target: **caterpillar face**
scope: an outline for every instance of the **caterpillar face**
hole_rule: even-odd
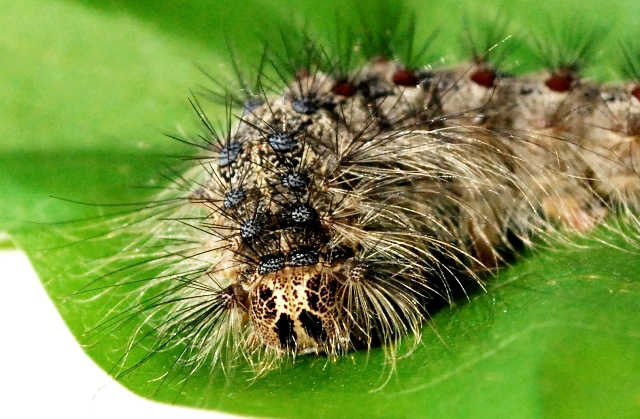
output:
[[[287,267],[260,278],[259,283],[251,294],[251,321],[260,339],[271,346],[286,349],[294,349],[299,352],[325,352],[327,344],[339,337],[339,317],[338,294],[339,284],[332,272],[326,272],[318,262],[319,266],[301,267]]]

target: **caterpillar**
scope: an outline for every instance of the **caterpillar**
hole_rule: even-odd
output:
[[[110,302],[109,316],[87,332],[89,340],[110,335],[137,321],[129,342],[117,364],[126,366],[118,374],[133,373],[165,351],[178,355],[165,371],[180,374],[216,368],[230,369],[236,359],[245,359],[259,376],[276,367],[281,360],[311,353],[339,356],[381,345],[393,363],[398,346],[412,334],[418,344],[421,329],[439,298],[449,303],[505,263],[505,259],[537,240],[554,240],[563,234],[587,231],[621,217],[633,222],[636,206],[636,84],[603,85],[580,78],[578,61],[557,63],[542,75],[510,77],[488,59],[491,44],[457,67],[432,68],[413,65],[411,53],[401,62],[395,53],[381,54],[391,46],[364,33],[353,34],[359,42],[347,43],[347,50],[365,50],[357,67],[333,60],[330,46],[307,46],[316,40],[307,37],[280,56],[266,52],[266,61],[275,68],[275,77],[257,66],[259,76],[252,87],[240,74],[243,96],[235,89],[209,92],[210,98],[230,104],[223,131],[212,124],[198,97],[191,102],[204,128],[199,138],[176,136],[179,141],[195,143],[202,150],[193,169],[174,174],[174,189],[169,189],[144,208],[111,219],[113,236],[124,243],[119,254],[106,259],[106,265],[121,266],[103,277],[104,258],[92,265],[101,270],[78,295]],[[630,58],[631,77],[637,78]]]

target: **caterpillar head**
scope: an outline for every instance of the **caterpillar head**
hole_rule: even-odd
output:
[[[341,334],[339,322],[340,313],[338,292],[340,285],[333,273],[320,262],[314,265],[301,267],[290,267],[262,276],[251,293],[250,301],[250,315],[254,331],[261,341],[272,347],[293,350],[299,353],[312,352],[327,352],[327,345],[339,338]]]
[[[356,346],[370,346],[375,342],[390,343],[410,332],[418,333],[424,318],[423,301],[428,287],[426,279],[428,261],[435,261],[429,246],[429,211],[442,211],[430,202],[417,202],[412,197],[412,190],[433,183],[431,173],[417,168],[432,165],[424,156],[440,160],[440,156],[422,154],[430,145],[389,130],[389,124],[412,124],[426,117],[415,103],[425,101],[430,86],[403,86],[392,80],[399,67],[393,62],[375,63],[351,83],[356,93],[347,96],[332,92],[338,82],[327,76],[317,74],[308,80],[298,80],[282,97],[263,100],[263,104],[244,114],[234,128],[224,136],[213,134],[214,157],[207,164],[206,178],[191,199],[205,205],[209,212],[203,224],[212,234],[210,275],[223,286],[233,285],[234,299],[243,303],[228,306],[239,313],[248,332],[248,346],[255,348],[266,347],[278,353],[317,353],[340,354]],[[423,242],[422,251],[414,243]]]

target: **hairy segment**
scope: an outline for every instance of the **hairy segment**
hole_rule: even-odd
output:
[[[606,130],[609,147],[603,148],[602,129],[580,134],[573,127],[575,115],[557,118],[574,95],[584,101],[587,96],[572,89],[561,92],[549,88],[544,75],[521,78],[497,78],[488,84],[477,75],[489,64],[472,64],[436,71],[409,70],[397,61],[376,59],[345,80],[320,72],[300,72],[281,95],[265,95],[243,114],[225,137],[210,129],[208,139],[213,155],[202,157],[198,185],[188,201],[205,212],[195,226],[209,236],[205,268],[220,286],[241,289],[245,303],[228,307],[241,322],[223,329],[239,336],[246,354],[267,353],[265,365],[272,365],[285,355],[324,353],[335,357],[355,348],[381,343],[392,347],[407,333],[419,334],[435,298],[450,301],[471,283],[482,284],[481,274],[500,266],[518,246],[531,244],[533,237],[553,236],[561,228],[587,232],[619,207],[635,207],[639,178],[632,165],[621,164],[613,152],[631,141],[626,129]],[[597,89],[596,97],[585,106],[574,103],[582,121],[600,118],[601,98],[610,94],[611,87],[593,87],[585,82],[575,89]],[[183,311],[192,301],[186,298],[172,313]],[[511,106],[513,95],[523,96],[519,106]],[[631,102],[634,97],[623,94],[619,100]],[[199,111],[205,126],[210,127],[205,115]],[[186,288],[198,288],[198,278]],[[476,107],[467,107],[474,97]]]
[[[507,74],[485,49],[474,48],[471,61],[440,69],[399,60],[388,54],[369,55],[353,68],[336,61],[322,47],[306,49],[311,41],[304,37],[303,58],[262,57],[255,84],[242,79],[240,92],[225,87],[222,93],[208,92],[208,98],[227,104],[227,125],[223,131],[210,121],[197,98],[191,101],[203,131],[193,138],[177,138],[201,149],[193,168],[178,175],[179,192],[165,190],[156,203],[140,213],[153,228],[127,246],[127,250],[150,249],[160,255],[149,263],[149,274],[123,314],[108,320],[99,329],[112,330],[138,316],[145,320],[132,336],[129,347],[149,342],[149,354],[180,347],[174,368],[231,367],[244,358],[258,375],[302,354],[322,354],[332,360],[352,350],[384,345],[392,362],[403,337],[414,334],[412,350],[420,341],[420,331],[434,311],[484,284],[486,275],[505,265],[519,251],[536,243],[574,237],[620,216],[637,223],[640,152],[640,98],[638,82],[604,84],[582,78],[575,57],[555,60],[545,72],[520,76]],[[265,60],[276,69],[279,80],[263,69]],[[348,46],[352,51],[368,45],[362,40]]]

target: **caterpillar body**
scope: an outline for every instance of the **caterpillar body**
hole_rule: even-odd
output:
[[[158,345],[184,343],[186,362],[205,363],[238,351],[249,357],[259,354],[261,371],[286,354],[323,353],[339,356],[354,348],[380,343],[391,346],[408,333],[419,334],[435,295],[449,301],[468,280],[480,282],[479,273],[501,265],[505,254],[515,251],[514,242],[529,244],[534,236],[549,235],[562,224],[580,232],[591,229],[612,212],[633,210],[640,181],[634,167],[638,157],[635,135],[638,101],[630,87],[579,84],[562,91],[552,90],[544,77],[493,80],[488,86],[474,81],[474,76],[487,68],[464,64],[453,70],[415,72],[392,60],[376,60],[341,82],[323,72],[300,73],[281,95],[253,100],[227,134],[219,134],[200,110],[208,151],[188,177],[195,187],[177,204],[171,197],[169,221],[160,222],[148,246],[171,240],[165,270],[144,287],[167,284],[168,290],[141,301],[136,309],[157,323]],[[463,107],[475,99],[477,107]],[[521,96],[514,107],[512,95]]]
[[[161,373],[163,377],[175,370],[228,369],[242,359],[249,361],[258,376],[297,355],[322,354],[334,359],[351,351],[383,345],[394,362],[401,339],[412,334],[416,345],[431,311],[482,284],[486,275],[504,264],[513,254],[537,241],[561,239],[587,232],[601,223],[615,230],[617,219],[636,224],[640,180],[637,171],[640,124],[640,91],[637,83],[602,84],[581,78],[577,61],[559,63],[542,74],[513,77],[505,74],[482,53],[454,67],[417,66],[394,56],[368,54],[358,68],[345,68],[321,47],[308,48],[312,40],[305,36],[300,42],[301,60],[269,56],[278,76],[287,82],[283,88],[260,71],[254,86],[241,79],[242,88],[208,92],[209,97],[228,105],[226,127],[221,130],[209,118],[198,98],[191,101],[203,128],[201,135],[175,137],[201,150],[192,168],[175,175],[174,184],[143,209],[109,220],[125,242],[117,255],[95,263],[100,272],[77,295],[108,299],[113,305],[104,321],[86,331],[86,342],[91,346],[133,321],[138,323],[113,373],[120,378],[162,351],[175,350],[176,360]],[[365,32],[348,50],[367,49]],[[144,348],[144,355],[132,361],[133,348]],[[104,276],[104,264],[116,266]]]

